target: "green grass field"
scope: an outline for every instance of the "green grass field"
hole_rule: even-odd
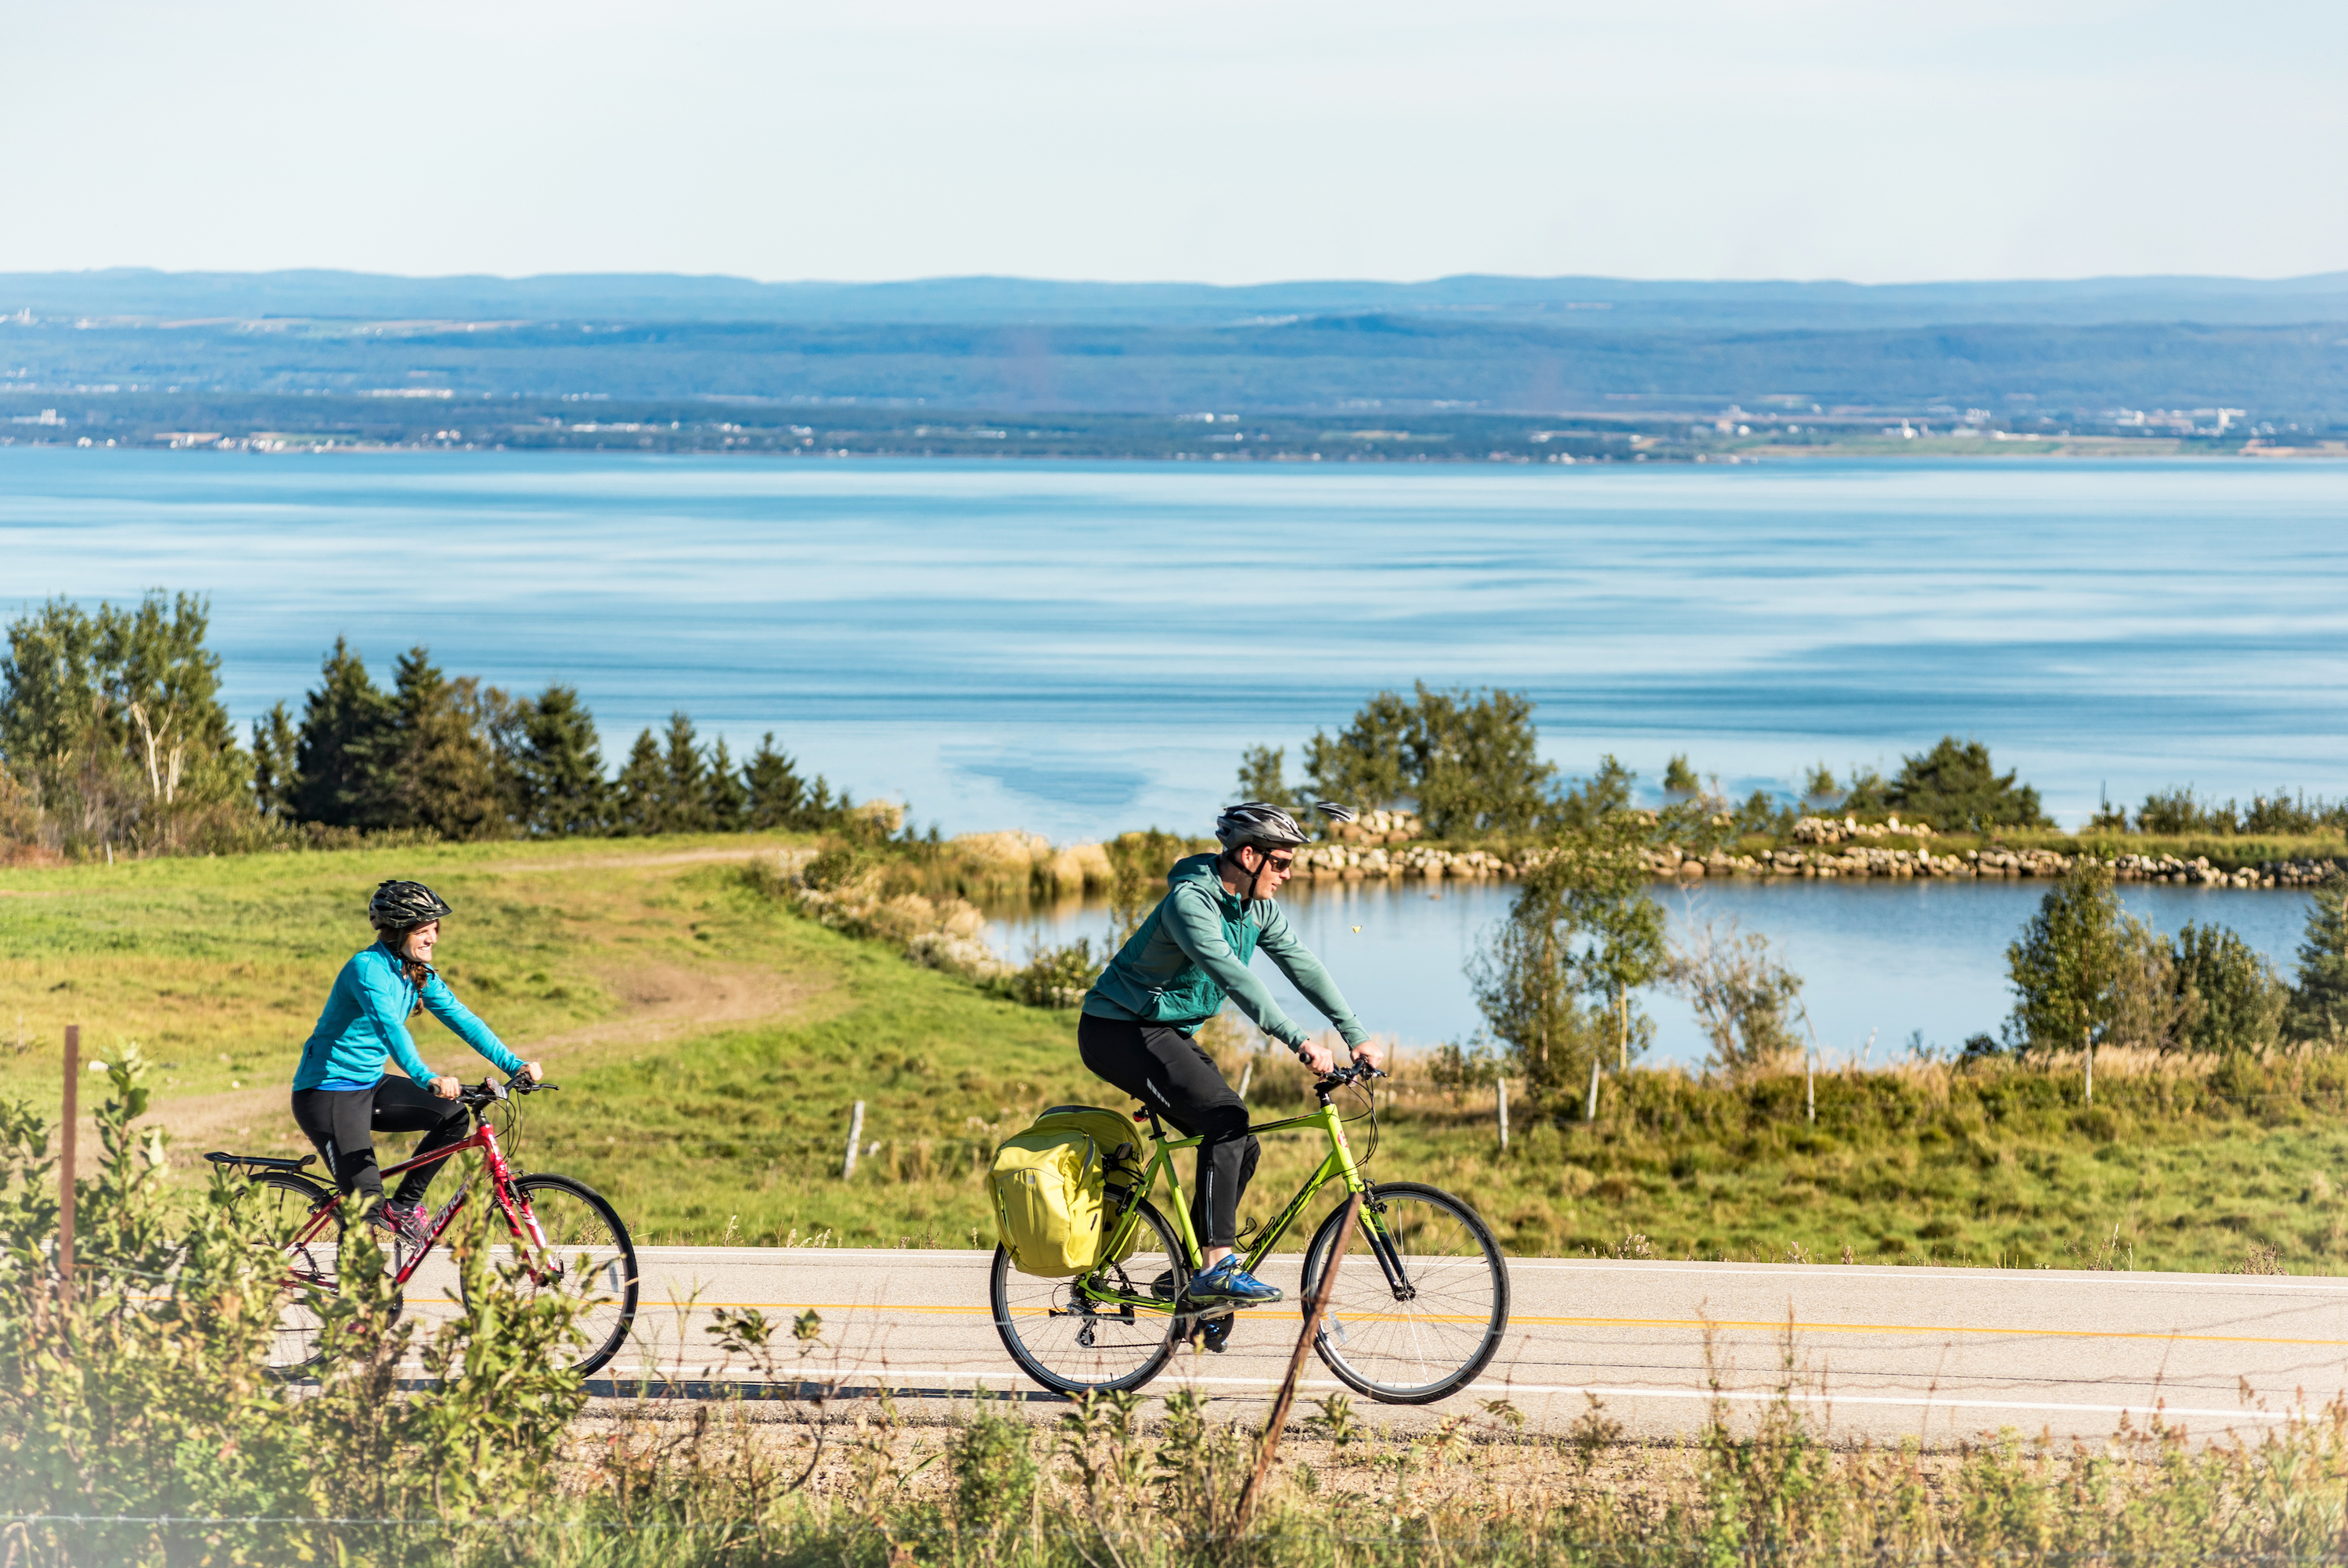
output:
[[[81,1022],[88,1057],[135,1040],[157,1064],[157,1112],[187,1164],[203,1149],[297,1150],[283,1085],[336,968],[365,939],[365,894],[388,874],[426,878],[457,906],[440,952],[450,982],[511,1044],[545,1062],[563,1091],[530,1102],[520,1150],[525,1166],[578,1174],[613,1196],[644,1241],[965,1245],[989,1234],[978,1178],[988,1150],[1040,1106],[1072,1101],[1122,1103],[1081,1070],[1072,1014],[1029,1009],[796,916],[745,881],[743,862],[794,841],[728,837],[454,846],[0,871],[0,1034],[27,1046],[0,1052],[0,1092],[55,1111],[62,1026]],[[2076,1066],[1905,1069],[1821,1077],[1816,1125],[1805,1120],[1798,1076],[1726,1087],[1658,1071],[1609,1082],[1597,1124],[1546,1123],[1520,1103],[1512,1148],[1501,1155],[1488,1098],[1455,1099],[1406,1073],[1384,1101],[1373,1176],[1428,1180],[1470,1197],[1519,1254],[1612,1251],[1639,1234],[1658,1255],[2219,1269],[2270,1247],[2291,1272],[2331,1272],[2348,1253],[2348,1200],[2340,1193],[2348,1059],[2317,1055],[2214,1071],[2115,1060],[2099,1069],[2095,1105],[2084,1105]],[[1248,1213],[1271,1214],[1318,1154],[1293,1135],[1271,1141]],[[1251,1098],[1269,1110],[1302,1102],[1293,1062],[1265,1057]],[[427,1017],[414,1024],[428,1061],[450,1071],[481,1065]],[[839,1177],[850,1105],[863,1101],[867,1150],[852,1182]]]

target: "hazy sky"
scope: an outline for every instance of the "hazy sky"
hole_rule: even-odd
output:
[[[141,264],[184,270],[330,266],[409,273],[664,271],[845,280],[983,272],[1110,279],[1418,278],[1459,272],[1904,279],[2183,272],[2274,276],[2348,268],[2348,8],[2336,4],[1638,0],[1210,0],[1142,5],[1114,0],[945,0],[380,1],[96,0],[67,5],[11,0],[0,12],[0,271]]]

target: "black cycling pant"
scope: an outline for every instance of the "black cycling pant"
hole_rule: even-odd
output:
[[[1080,1056],[1087,1070],[1156,1110],[1161,1118],[1185,1136],[1200,1136],[1191,1209],[1192,1225],[1203,1247],[1237,1247],[1239,1201],[1255,1171],[1261,1150],[1257,1140],[1247,1134],[1248,1114],[1240,1095],[1229,1085],[1209,1053],[1189,1037],[1166,1025],[1118,1020],[1086,1014],[1079,1019],[1078,1040]]]
[[[459,1100],[435,1098],[427,1089],[403,1076],[387,1076],[374,1087],[351,1090],[296,1090],[292,1096],[292,1111],[298,1124],[320,1152],[335,1183],[345,1194],[360,1194],[369,1204],[384,1195],[373,1137],[376,1132],[424,1132],[414,1153],[417,1156],[458,1143],[467,1133],[467,1112]],[[440,1164],[436,1163],[406,1173],[393,1196],[401,1204],[419,1204]]]

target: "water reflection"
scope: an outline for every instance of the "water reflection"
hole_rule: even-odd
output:
[[[1869,1050],[1877,1062],[1902,1052],[1912,1031],[1921,1030],[1926,1044],[1952,1047],[1974,1032],[1994,1032],[2012,1006],[2003,955],[2047,889],[2043,882],[1818,882],[1732,879],[1661,893],[1676,934],[1693,920],[1734,918],[1780,945],[1806,983],[1804,996],[1822,1049],[1856,1059]],[[1283,906],[1306,943],[1323,957],[1368,1028],[1417,1045],[1468,1038],[1479,1025],[1462,964],[1508,907],[1514,886],[1504,882],[1365,882],[1302,885],[1282,897]],[[2310,902],[2304,893],[2130,884],[2120,890],[2129,911],[2168,935],[2188,921],[2230,925],[2289,978]],[[1017,958],[1037,944],[1106,938],[1108,914],[1101,904],[1070,903],[1048,910],[996,915],[989,933],[998,950]],[[1676,998],[1655,991],[1643,999],[1658,1024],[1653,1060],[1695,1063],[1706,1047],[1690,1009]],[[1319,1020],[1267,961],[1258,961],[1278,999],[1301,1022]]]

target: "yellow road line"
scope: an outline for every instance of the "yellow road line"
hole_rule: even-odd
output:
[[[1797,1332],[1923,1336],[1959,1335],[2011,1337],[2264,1345],[2348,1349],[2348,1339],[2220,1335],[2118,1330],[2085,1330],[1936,1325],[1863,1324],[1796,1321]],[[1788,1327],[1784,1320],[1694,1320],[1511,1315],[1510,1327],[1531,1326],[1571,1327],[1664,1329],[1701,1332],[1704,1327],[1777,1332]],[[829,1311],[966,1316],[993,1314],[987,1306],[701,1301],[691,1304],[695,1308],[790,1308]],[[1391,1314],[1420,1322],[1481,1323],[1479,1314]],[[1301,1311],[1247,1309],[1250,1318],[1301,1320]],[[639,1309],[639,1317],[660,1308],[646,1307]],[[1371,1315],[1353,1314],[1351,1319],[1357,1322]]]

